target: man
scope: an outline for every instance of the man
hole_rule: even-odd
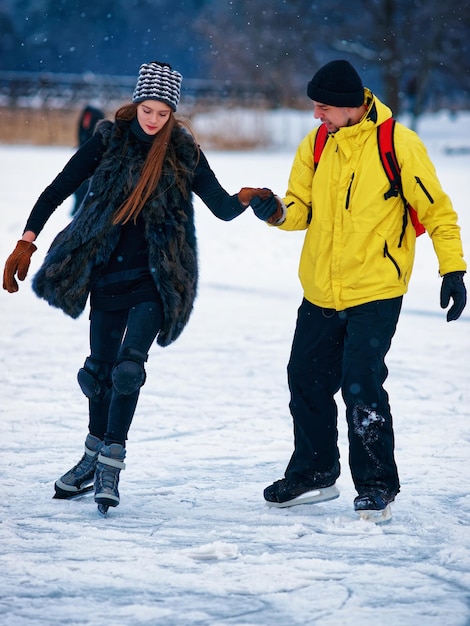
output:
[[[335,395],[340,389],[345,403],[348,428],[350,469],[357,493],[353,506],[360,517],[378,522],[391,518],[390,505],[400,488],[394,453],[394,435],[388,395],[383,386],[388,373],[385,361],[399,317],[403,296],[407,291],[414,259],[416,232],[411,221],[405,199],[409,202],[432,239],[442,277],[441,306],[446,308],[452,298],[453,303],[447,314],[447,321],[457,320],[465,307],[466,293],[463,277],[466,270],[456,213],[441,187],[424,145],[415,133],[397,122],[394,133],[395,151],[401,173],[401,184],[393,194],[379,154],[376,128],[393,114],[369,89],[363,87],[362,80],[351,64],[343,60],[335,60],[322,67],[308,84],[307,94],[314,104],[314,116],[327,126],[328,137],[316,170],[313,155],[317,128],[310,132],[299,145],[292,167],[286,197],[282,200],[276,196],[252,203],[256,216],[283,230],[307,230],[298,271],[305,295],[299,309],[288,370],[288,382],[291,395],[290,406],[294,427],[294,450],[283,477],[265,489],[264,496],[269,506],[283,507],[332,499],[339,495],[335,483],[340,473]]]

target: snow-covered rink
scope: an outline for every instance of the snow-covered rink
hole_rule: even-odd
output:
[[[448,324],[439,305],[440,277],[429,236],[418,239],[415,270],[388,361],[390,373],[387,383],[395,422],[396,454],[402,486],[390,523],[380,526],[357,520],[351,506],[355,495],[348,467],[347,432],[341,400],[339,425],[343,472],[337,484],[342,495],[334,501],[282,510],[268,509],[261,496],[264,487],[282,476],[292,450],[292,426],[288,408],[286,366],[301,292],[296,273],[304,233],[286,233],[264,226],[249,210],[231,223],[220,222],[196,199],[201,280],[194,313],[181,338],[171,348],[152,347],[147,368],[147,379],[130,433],[125,471],[121,475],[121,504],[104,519],[99,516],[91,495],[72,501],[52,500],[54,481],[81,457],[87,429],[87,403],[76,382],[76,373],[88,354],[88,314],[74,321],[35,297],[29,284],[56,232],[70,220],[71,200],[59,208],[39,237],[29,276],[16,294],[0,293],[0,444],[0,623],[4,626],[144,626],[364,626],[468,626],[470,622],[470,331],[470,307],[457,322]],[[16,243],[36,197],[56,175],[74,151],[63,147],[0,146],[0,248],[2,265]],[[418,128],[459,215],[467,262],[470,258],[470,115],[449,119],[445,113],[424,119]],[[283,196],[294,152],[290,149],[245,153],[206,152],[221,183],[233,194],[242,186],[267,186]]]

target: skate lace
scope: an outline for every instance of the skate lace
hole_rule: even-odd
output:
[[[98,455],[92,456],[84,454],[80,460],[69,472],[76,475],[85,474],[93,468],[96,463]]]
[[[119,474],[120,469],[116,468],[100,467],[99,466],[96,478],[97,478],[98,485],[100,490],[107,490],[114,491],[117,489]]]

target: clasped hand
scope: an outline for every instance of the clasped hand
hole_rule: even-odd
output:
[[[238,192],[237,196],[239,201],[244,207],[247,207],[251,204],[253,207],[252,200],[254,199],[265,200],[273,195],[271,190],[264,188],[256,188],[244,187]]]
[[[254,198],[251,204],[254,213],[259,219],[268,223],[271,225],[280,225],[285,219],[286,213],[286,209],[284,204],[279,197],[275,195],[271,192],[267,198]]]

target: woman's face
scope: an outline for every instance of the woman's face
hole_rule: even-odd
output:
[[[165,103],[153,100],[147,100],[138,104],[137,109],[137,119],[144,132],[149,135],[156,135],[163,127],[169,119],[172,111],[171,107]]]

